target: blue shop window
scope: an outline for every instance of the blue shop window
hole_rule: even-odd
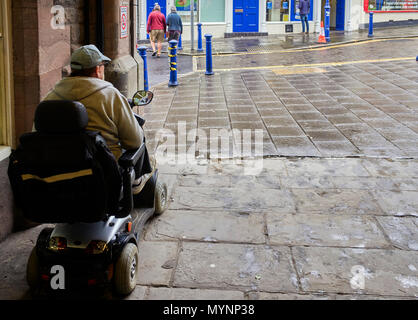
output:
[[[294,0],[291,2],[291,6],[290,15],[291,21],[300,21],[299,10],[298,8],[299,4],[299,0]],[[310,0],[310,12],[308,16],[308,20],[311,21],[312,21],[313,17],[313,0]]]

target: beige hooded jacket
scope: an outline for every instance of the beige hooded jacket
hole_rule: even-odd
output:
[[[139,148],[144,138],[144,134],[135,117],[127,99],[110,83],[96,78],[88,77],[69,77],[63,79],[57,83],[54,89],[50,91],[44,100],[72,100],[80,102],[86,107],[89,119],[87,129],[94,131],[99,131],[107,142],[109,148],[117,160],[121,156],[122,148],[127,149]]]

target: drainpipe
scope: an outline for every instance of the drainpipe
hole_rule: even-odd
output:
[[[137,50],[137,41],[140,34],[136,32],[139,30],[140,8],[139,10],[140,3],[139,0],[131,0],[131,7],[130,11],[131,21],[131,28],[130,32],[131,38],[131,55],[136,63],[137,71],[137,90],[141,90],[145,87],[144,76],[144,65],[143,60],[140,56]]]
[[[131,56],[134,57],[136,49],[136,35],[135,37],[136,32],[135,28],[136,24],[135,17],[135,7],[134,0],[131,0],[130,3],[130,9],[129,7],[130,15],[130,28],[131,48]],[[137,6],[137,2],[136,0],[136,4]]]
[[[86,45],[90,44],[90,0],[85,0],[84,3],[84,38],[84,44]]]
[[[104,5],[103,0],[96,0],[96,15],[97,19],[96,24],[96,45],[101,52],[103,52],[104,48]]]

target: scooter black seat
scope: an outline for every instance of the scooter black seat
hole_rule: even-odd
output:
[[[95,222],[106,219],[110,214],[120,217],[129,215],[132,209],[132,202],[131,183],[133,166],[141,156],[141,148],[137,150],[130,150],[123,157],[123,164],[119,166],[100,133],[86,130],[88,119],[87,111],[82,103],[73,101],[45,101],[40,104],[35,113],[35,126],[36,132],[26,133],[21,136],[18,148],[11,153],[8,172],[15,200],[16,206],[21,209],[25,218],[38,223],[56,223]]]

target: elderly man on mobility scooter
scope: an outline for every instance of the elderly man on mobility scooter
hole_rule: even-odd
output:
[[[122,148],[127,150],[139,148],[144,140],[144,133],[140,125],[143,121],[139,116],[134,114],[128,101],[110,82],[105,81],[105,66],[112,61],[111,59],[103,55],[95,45],[87,45],[78,49],[72,54],[71,61],[71,67],[72,71],[71,76],[63,79],[57,83],[55,87],[46,97],[43,101],[54,100],[72,100],[81,102],[86,107],[88,115],[88,123],[87,130],[96,130],[100,132],[117,161],[122,153]],[[135,167],[136,179],[133,190],[134,194],[139,193],[141,184],[141,177],[145,174],[150,174],[152,170],[147,151],[145,149],[145,157],[141,172],[139,172],[139,164]]]
[[[138,92],[130,103],[111,83],[104,81],[104,66],[111,61],[92,45],[80,47],[73,53],[71,61],[72,75],[58,82],[35,112],[35,131],[21,136],[19,147],[10,155],[9,176],[17,205],[27,219],[40,223],[58,223],[54,228],[47,228],[42,231],[28,261],[27,278],[29,286],[34,290],[44,286],[54,289],[51,268],[58,265],[64,267],[67,287],[91,286],[113,283],[118,294],[127,295],[135,289],[139,262],[138,249],[139,236],[147,220],[154,214],[160,214],[165,210],[167,202],[167,186],[157,181],[158,173],[155,163],[151,163],[145,145],[144,133],[141,127],[144,121],[132,112],[131,105],[147,105],[152,99],[152,92]]]

